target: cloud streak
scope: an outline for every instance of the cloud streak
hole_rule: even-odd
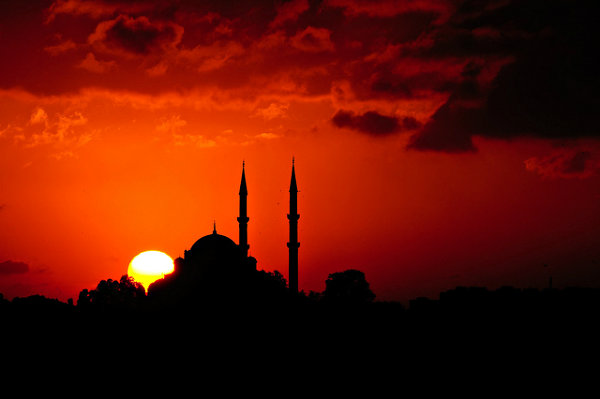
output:
[[[29,272],[29,265],[23,262],[20,262],[9,260],[0,263],[0,275],[5,275],[3,276],[18,274],[24,274]]]
[[[368,111],[362,114],[357,114],[351,111],[340,110],[332,117],[332,123],[339,128],[346,128],[368,134],[372,136],[383,136],[398,132],[401,130],[413,130],[418,128],[420,124],[417,120],[411,117],[405,117],[401,119],[394,116],[390,116],[382,115],[375,111]]]
[[[556,151],[549,155],[541,157],[532,157],[524,161],[527,170],[536,173],[545,178],[556,179],[554,178],[583,179],[598,175],[600,171],[600,153],[581,148],[569,148]]]

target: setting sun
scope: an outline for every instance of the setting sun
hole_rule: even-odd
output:
[[[149,285],[153,282],[164,277],[164,275],[173,272],[174,268],[173,259],[165,253],[158,251],[145,251],[134,257],[130,263],[128,269],[128,275],[134,278],[138,282],[142,284],[147,290]]]

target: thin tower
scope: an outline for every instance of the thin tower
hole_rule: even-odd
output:
[[[249,219],[247,215],[247,197],[248,193],[246,185],[245,172],[245,161],[243,161],[243,165],[241,181],[239,194],[240,198],[240,205],[239,216],[237,220],[239,224],[239,247],[241,248],[243,256],[246,257],[248,256],[249,245],[248,244],[247,226]]]
[[[292,292],[298,292],[298,249],[300,245],[298,241],[298,223],[299,215],[297,211],[297,195],[298,191],[296,181],[294,159],[292,159],[292,172],[290,190],[290,212],[287,216],[289,223],[289,241],[287,245],[289,249],[289,287]]]

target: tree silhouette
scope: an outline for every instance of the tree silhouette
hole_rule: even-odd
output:
[[[0,309],[1,309],[9,305],[10,303],[9,301],[5,299],[3,294],[1,292],[0,295]]]
[[[323,300],[332,303],[359,304],[369,303],[374,300],[375,295],[371,290],[363,272],[354,269],[350,269],[345,271],[330,274],[326,282],[326,288],[323,294]]]
[[[81,290],[77,303],[78,307],[85,309],[91,307],[103,309],[114,309],[131,310],[137,308],[142,300],[146,297],[145,290],[143,286],[127,275],[123,275],[119,281],[110,279],[100,281],[95,290],[88,291],[87,289]]]

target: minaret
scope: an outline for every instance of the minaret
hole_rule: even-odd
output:
[[[246,257],[248,256],[248,251],[249,247],[248,243],[247,226],[249,219],[247,216],[247,196],[248,194],[246,185],[245,172],[245,161],[243,161],[243,167],[240,188],[239,194],[240,198],[240,205],[239,216],[237,220],[239,224],[239,247],[241,248],[243,256]]]
[[[297,211],[297,195],[298,191],[296,182],[294,160],[293,158],[292,163],[292,173],[290,189],[290,212],[287,216],[289,223],[289,241],[287,245],[289,249],[289,287],[292,292],[298,292],[298,249],[300,245],[298,241],[298,223],[299,215]]]

